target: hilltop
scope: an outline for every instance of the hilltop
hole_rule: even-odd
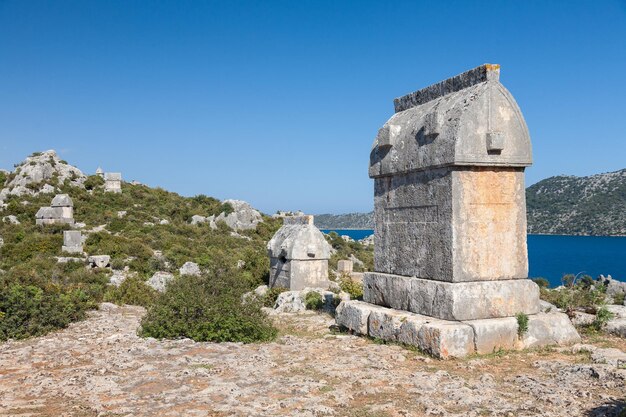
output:
[[[526,191],[528,223],[528,233],[535,234],[589,235],[626,235],[626,168],[618,171],[585,177],[569,176],[557,176],[548,178],[528,187]],[[322,229],[373,229],[373,212],[367,213],[354,213],[335,215],[329,214],[317,215],[315,219],[316,225]]]
[[[584,177],[570,176],[556,176],[541,181],[527,188],[528,233],[545,234],[588,235],[626,235],[626,168],[618,171]]]

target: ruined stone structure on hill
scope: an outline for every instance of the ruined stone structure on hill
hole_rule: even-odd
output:
[[[270,287],[282,287],[292,290],[301,290],[308,287],[313,288],[328,288],[330,284],[328,277],[328,261],[330,257],[331,248],[324,236],[313,223],[313,216],[297,216],[293,217],[285,217],[283,226],[279,229],[269,242],[267,246],[270,263]]]
[[[122,191],[121,185],[122,177],[121,173],[105,173],[104,176],[105,183],[104,186],[104,191],[106,192],[121,193]]]
[[[73,210],[73,203],[68,194],[59,194],[54,197],[50,206],[40,208],[36,215],[36,225],[62,224],[67,224],[74,225]]]
[[[63,241],[62,251],[68,253],[83,253],[83,248],[82,235],[80,231],[71,230],[67,232],[67,230],[63,232],[64,243]]]
[[[395,113],[379,131],[370,156],[369,176],[375,181],[375,271],[364,275],[364,302],[349,301],[339,308],[337,322],[359,333],[418,346],[439,357],[464,356],[474,353],[489,353],[499,349],[510,349],[576,341],[580,338],[566,316],[560,313],[540,314],[539,288],[528,278],[524,169],[532,163],[530,139],[524,118],[514,99],[499,81],[499,66],[487,64],[396,100]],[[520,314],[529,316],[528,331],[520,332],[515,317]]]

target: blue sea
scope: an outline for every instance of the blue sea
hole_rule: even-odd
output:
[[[582,236],[533,235],[528,235],[529,277],[542,277],[548,279],[552,287],[561,285],[561,279],[564,274],[586,274],[596,278],[601,274],[610,275],[614,278],[626,282],[626,237]],[[325,233],[334,231],[341,235],[347,235],[354,239],[358,240],[373,234],[373,230],[321,230]]]

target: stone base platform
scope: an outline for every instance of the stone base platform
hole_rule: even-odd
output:
[[[475,353],[486,354],[501,350],[514,350],[551,345],[564,345],[580,342],[580,337],[567,316],[560,312],[539,313],[528,316],[528,330],[519,337],[517,319],[513,317],[460,321],[449,321],[404,311],[379,306],[360,301],[343,301],[336,309],[336,323],[358,334],[365,335],[384,340],[415,346],[437,358],[446,359],[453,357],[461,358]]]
[[[464,282],[447,282],[374,272],[366,272],[364,276],[364,301],[369,303],[447,320],[473,320],[515,316],[518,312],[530,315],[540,312],[539,287],[529,279],[520,279]]]

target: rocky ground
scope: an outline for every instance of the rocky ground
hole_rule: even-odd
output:
[[[137,307],[121,307],[105,304],[87,320],[56,333],[24,341],[0,344],[0,416],[387,416],[618,416],[626,404],[626,366],[624,361],[625,340],[607,336],[585,337],[586,346],[571,348],[497,354],[454,361],[436,361],[399,346],[377,344],[367,339],[331,332],[332,319],[329,315],[310,313],[275,315],[282,336],[274,343],[249,345],[198,343],[189,340],[161,341],[136,337],[136,331],[144,311]]]

